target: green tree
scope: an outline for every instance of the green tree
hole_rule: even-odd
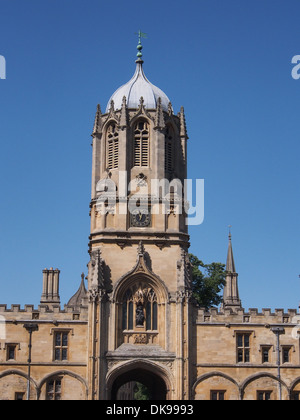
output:
[[[151,400],[151,394],[149,390],[146,386],[141,383],[137,382],[135,386],[134,393],[134,400]]]
[[[192,266],[192,286],[193,296],[199,305],[207,309],[213,306],[217,306],[221,303],[222,299],[220,293],[225,285],[225,281],[226,273],[224,264],[214,262],[210,264],[205,264],[195,256],[193,254],[189,254],[190,261]]]

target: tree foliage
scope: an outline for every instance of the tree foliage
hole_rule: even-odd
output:
[[[224,264],[217,262],[213,262],[209,264],[205,264],[195,256],[193,254],[189,254],[190,261],[192,266],[192,286],[193,296],[199,305],[207,309],[213,306],[217,306],[222,302],[222,297],[220,294],[225,285],[225,281],[226,273]]]
[[[149,390],[146,386],[141,383],[137,382],[135,385],[134,394],[134,400],[138,400],[136,401],[143,400],[151,400],[151,394]]]

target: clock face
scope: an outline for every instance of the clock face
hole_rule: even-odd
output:
[[[151,221],[151,217],[149,211],[146,209],[135,209],[131,214],[130,216],[131,220],[131,226],[136,227],[146,227],[150,226]]]

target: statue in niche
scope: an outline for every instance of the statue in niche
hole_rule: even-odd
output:
[[[144,324],[144,319],[145,321],[143,306],[141,303],[138,303],[136,309],[136,326],[143,326]]]

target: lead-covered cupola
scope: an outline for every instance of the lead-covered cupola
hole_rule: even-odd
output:
[[[168,111],[170,101],[167,95],[162,90],[151,83],[147,78],[143,69],[142,46],[140,38],[137,48],[138,49],[135,72],[133,76],[127,83],[123,85],[114,92],[109,101],[106,108],[106,113],[108,113],[110,109],[113,100],[114,109],[118,110],[122,108],[123,99],[125,96],[128,109],[138,109],[140,104],[140,99],[142,96],[144,101],[143,104],[146,110],[156,109],[160,97],[161,102],[161,106],[164,111]]]

